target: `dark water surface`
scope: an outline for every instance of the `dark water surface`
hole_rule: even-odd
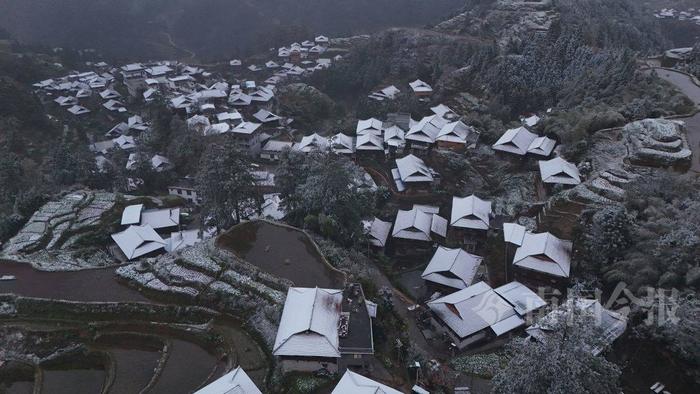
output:
[[[277,225],[262,221],[254,221],[241,224],[222,234],[218,241],[218,245],[233,252],[248,262],[273,275],[291,280],[296,286],[307,287],[333,287],[340,286],[342,281],[338,273],[334,271],[326,264],[313,243],[306,234],[299,230]]]

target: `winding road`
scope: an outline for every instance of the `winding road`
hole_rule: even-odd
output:
[[[694,102],[700,108],[700,86],[697,81],[687,74],[669,69],[665,68],[655,67],[654,69],[659,77],[674,85]],[[693,153],[691,167],[691,171],[700,173],[700,112],[696,112],[693,116],[677,118],[683,120],[686,124],[686,130],[688,142]]]

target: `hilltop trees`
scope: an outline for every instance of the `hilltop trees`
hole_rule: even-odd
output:
[[[252,213],[258,209],[258,194],[248,157],[237,149],[232,139],[228,139],[223,145],[213,144],[209,145],[200,161],[196,182],[197,193],[202,200],[202,212],[203,218],[209,218],[213,224],[220,229],[226,229],[239,222],[248,213]]]
[[[539,341],[531,339],[517,339],[508,344],[507,351],[510,359],[506,367],[497,373],[493,381],[493,393],[519,393],[526,394],[555,393],[559,394],[596,393],[619,393],[618,381],[621,371],[615,364],[607,360],[602,356],[593,354],[590,349],[605,346],[600,327],[596,325],[596,318],[577,307],[572,307],[569,314],[564,318],[548,321],[548,337],[544,340]]]
[[[375,203],[375,194],[362,184],[363,177],[360,168],[346,158],[331,153],[313,152],[306,154],[290,151],[283,155],[276,173],[276,180],[285,202],[289,220],[296,225],[304,224],[341,243],[350,244],[362,234],[362,219],[372,214]]]

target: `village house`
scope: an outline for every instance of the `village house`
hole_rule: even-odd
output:
[[[236,145],[240,150],[251,153],[253,155],[258,155],[261,149],[261,145],[264,141],[263,140],[264,135],[260,132],[261,123],[256,123],[244,121],[244,122],[237,125],[229,131],[233,135]]]
[[[195,394],[262,394],[262,393],[251,379],[241,367],[239,366],[201,389],[195,392]]]
[[[474,128],[465,124],[461,120],[444,125],[441,129],[436,138],[436,141],[439,148],[456,150],[459,151],[465,149],[470,141],[472,143],[468,145],[475,144],[478,134]]]
[[[279,358],[281,367],[284,372],[296,371],[309,372],[324,370],[332,373],[341,372],[350,366],[358,366],[364,368],[374,352],[371,323],[371,319],[360,284],[351,284],[345,290],[291,287],[288,292],[273,349],[273,355]]]
[[[168,186],[168,194],[170,195],[179,197],[193,204],[199,204],[201,199],[197,195],[194,179],[190,178],[182,178],[176,182],[172,185]]]
[[[529,128],[531,128],[538,124],[541,119],[539,116],[535,115],[531,115],[531,116],[524,118],[520,119],[523,124],[523,125]]]
[[[557,142],[546,137],[540,137],[521,126],[519,128],[507,130],[493,146],[494,150],[510,153],[524,157],[527,153],[546,157],[550,155]]]
[[[431,107],[431,111],[436,115],[446,120],[451,121],[456,121],[459,117],[459,115],[449,107],[443,104],[440,104],[434,107]]]
[[[136,148],[137,146],[134,138],[135,137],[122,135],[112,140],[114,144],[114,146],[120,149],[125,150],[132,150]]]
[[[396,125],[392,125],[384,130],[384,142],[390,155],[401,154],[403,153],[406,144],[405,139],[405,131]]]
[[[516,282],[507,284],[494,290],[484,282],[479,282],[468,287],[446,296],[431,301],[427,304],[432,313],[431,323],[440,331],[448,335],[456,349],[463,350],[471,346],[511,333],[518,328],[524,326],[526,322],[524,316],[547,304],[539,296],[524,286]],[[507,293],[509,298],[504,298],[500,293]]]
[[[598,355],[604,351],[606,347],[610,345],[623,334],[627,326],[627,319],[625,315],[608,309],[602,306],[598,300],[578,298],[574,299],[568,298],[566,302],[542,318],[534,324],[526,329],[526,332],[532,340],[546,341],[554,330],[554,326],[563,319],[570,319],[571,313],[578,313],[583,315],[592,320],[599,331],[598,336],[601,340],[602,344],[588,349],[593,355]]]
[[[392,223],[383,221],[375,217],[372,221],[363,221],[363,225],[370,244],[377,248],[383,248],[386,246],[389,235],[391,233]]]
[[[304,136],[299,143],[294,145],[293,149],[304,153],[308,153],[314,151],[325,151],[329,149],[330,143],[328,139],[319,135],[315,133],[308,136]]]
[[[128,124],[124,122],[120,122],[110,129],[105,135],[106,137],[111,138],[116,138],[120,136],[128,134],[129,128]]]
[[[171,170],[174,166],[168,158],[164,156],[156,154],[151,159],[151,164],[153,169],[157,172],[161,172]]]
[[[411,126],[405,137],[406,141],[411,143],[410,144],[411,149],[426,150],[434,144],[441,130],[449,123],[444,119],[436,115],[432,115],[423,118],[418,122]]]
[[[515,269],[515,278],[519,281],[535,287],[544,284],[559,287],[566,282],[570,275],[572,243],[568,241],[562,240],[547,232],[543,233],[535,233],[525,232],[519,246],[516,250],[512,262]],[[511,236],[512,242],[519,242],[516,236]]]
[[[429,263],[421,275],[422,279],[429,282],[429,289],[433,292],[449,293],[455,290],[461,290],[471,285],[476,276],[483,259],[482,257],[471,254],[461,249],[453,249],[442,246],[439,246]]]
[[[77,116],[86,114],[91,112],[88,109],[79,105],[75,105],[66,110],[70,113]]]
[[[565,160],[560,157],[554,157],[556,158],[546,161],[538,161],[541,181],[546,184],[577,185],[581,183],[580,173],[576,165]]]
[[[437,173],[426,165],[423,160],[413,155],[409,155],[396,160],[397,168],[392,170],[392,175],[399,192],[425,190],[430,189],[436,180]]]
[[[401,391],[392,388],[386,385],[377,382],[348,369],[330,394],[401,394]]]
[[[481,237],[485,235],[484,231],[489,229],[490,222],[490,218],[492,211],[491,202],[482,200],[473,195],[464,198],[453,196],[450,221],[451,231],[451,238],[458,240],[464,244],[472,244],[471,239],[473,236]]]
[[[378,91],[372,93],[368,96],[369,98],[378,101],[391,100],[395,100],[400,91],[396,86],[392,85],[384,88]]]
[[[59,96],[58,98],[54,99],[54,102],[58,104],[62,107],[67,106],[73,106],[78,105],[79,101],[76,97],[68,96]]]
[[[433,89],[429,84],[419,79],[408,84],[416,96],[421,97],[427,97],[433,94]]]
[[[356,129],[356,133],[358,136],[367,134],[371,134],[377,136],[381,136],[383,132],[383,122],[375,118],[372,118],[364,120],[359,120]]]
[[[106,100],[111,99],[116,99],[122,97],[120,93],[112,89],[106,89],[98,94],[102,97],[101,98]]]
[[[127,112],[127,110],[122,103],[116,100],[111,99],[105,103],[104,102],[103,107],[110,111],[122,113]]]
[[[414,205],[412,209],[408,211],[400,209],[397,213],[392,232],[393,241],[395,245],[394,249],[400,254],[421,254],[432,249],[434,241],[442,240],[446,237],[447,229],[447,220],[439,216],[439,208],[437,207]]]
[[[144,210],[143,204],[129,205],[123,210],[121,221],[121,225],[135,225],[150,226],[153,230],[165,229],[179,226],[180,222],[180,208],[172,208],[149,210]]]
[[[165,248],[166,252],[172,253],[197,244],[203,240],[203,238],[210,238],[214,235],[213,230],[201,232],[203,233],[200,237],[200,231],[196,229],[191,230],[186,230],[170,233],[170,238],[165,239],[166,243]]]
[[[291,150],[294,144],[290,141],[268,140],[263,146],[260,153],[260,158],[265,160],[274,161],[278,161],[280,157],[285,150]]]
[[[331,151],[337,154],[349,155],[353,155],[355,152],[355,138],[342,133],[338,133],[330,138],[330,147]]]
[[[370,133],[366,133],[358,136],[356,142],[356,149],[357,153],[370,154],[384,156],[384,142],[382,136],[375,135]]]
[[[144,78],[144,68],[142,64],[138,63],[135,63],[122,66],[120,72],[124,80],[140,78]]]
[[[166,243],[158,233],[154,229],[147,225],[141,226],[133,225],[121,232],[111,235],[111,237],[125,256],[127,260],[131,260],[156,253],[164,250]]]

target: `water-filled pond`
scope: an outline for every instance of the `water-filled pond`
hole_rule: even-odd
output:
[[[279,277],[291,280],[296,286],[305,287],[322,287],[331,288],[341,286],[343,282],[342,274],[329,267],[311,239],[300,230],[264,221],[253,221],[239,224],[220,236],[217,242],[218,246],[233,252],[239,257],[256,266],[263,271]]]

